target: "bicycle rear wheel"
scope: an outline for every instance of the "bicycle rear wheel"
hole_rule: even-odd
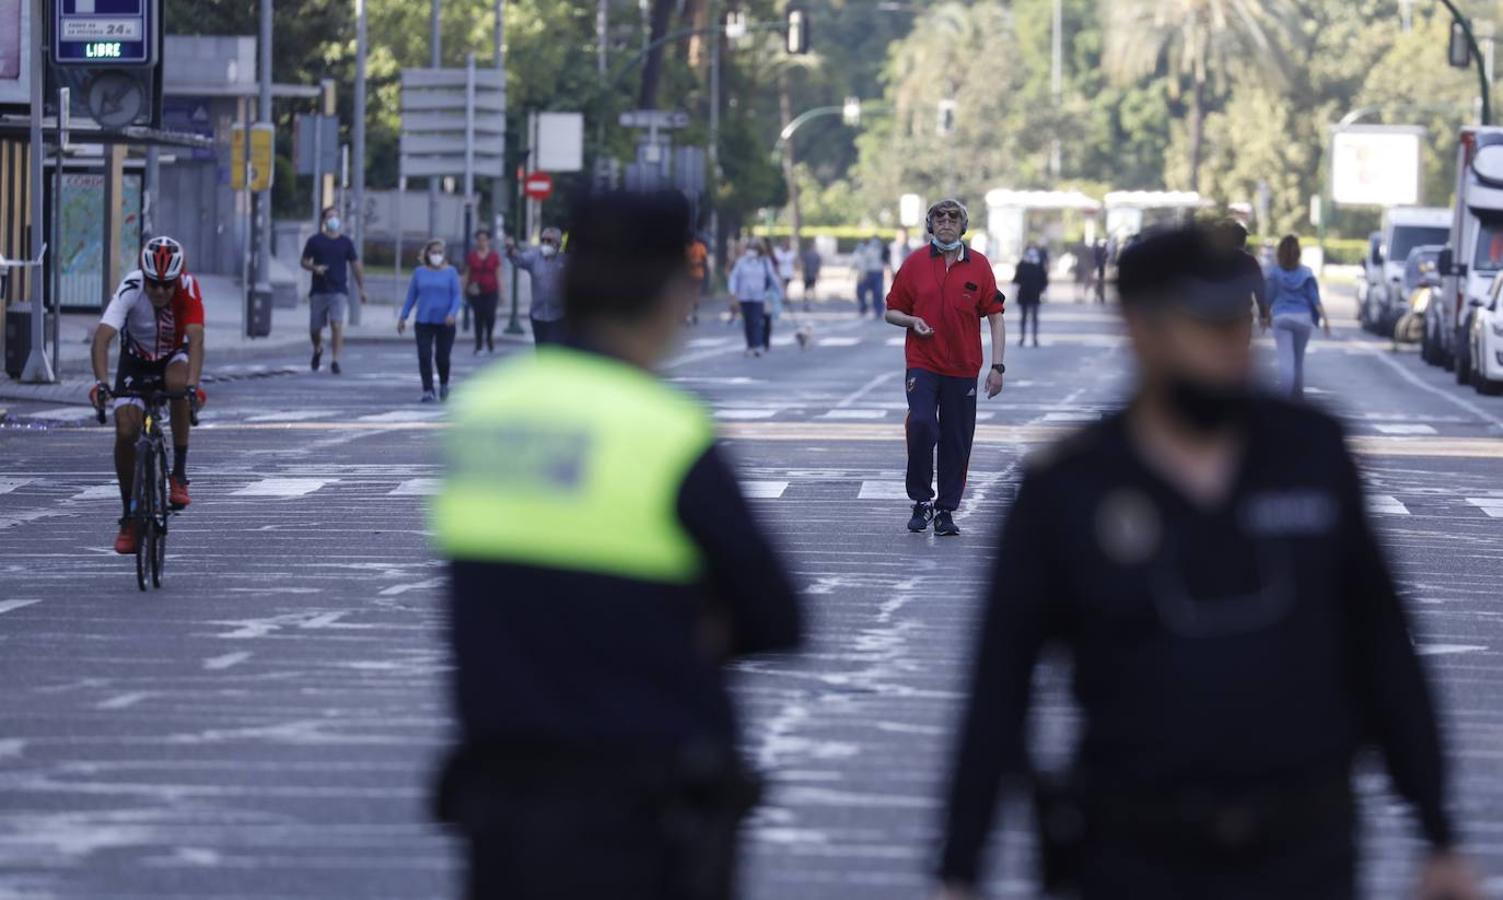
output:
[[[132,491],[131,525],[135,531],[136,541],[136,574],[139,591],[146,591],[153,557],[155,531],[153,510],[155,457],[151,442],[143,437],[136,445],[134,476]]]

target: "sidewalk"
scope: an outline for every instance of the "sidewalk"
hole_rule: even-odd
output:
[[[264,338],[245,338],[242,326],[242,292],[238,278],[211,275],[199,277],[205,309],[206,355],[204,383],[281,372],[253,364],[297,349],[312,350],[309,334],[309,309],[306,297],[302,297],[297,307],[273,309],[271,334]],[[60,322],[59,359],[53,361],[59,383],[38,385],[18,382],[0,373],[0,400],[24,400],[86,404],[88,393],[94,383],[89,356],[93,333],[100,317],[96,313],[64,314]],[[371,302],[361,309],[361,325],[346,325],[345,340],[350,343],[412,341],[411,333],[403,337],[396,332],[398,305],[391,302],[394,287],[389,283],[371,286]],[[531,342],[530,330],[519,336],[501,334],[508,320],[505,313],[498,315],[497,339],[506,341]],[[118,356],[118,339],[111,349],[111,372]],[[524,305],[521,318],[524,330],[528,328]],[[528,299],[527,284],[524,278],[523,299]],[[329,338],[326,330],[324,340],[327,347]]]

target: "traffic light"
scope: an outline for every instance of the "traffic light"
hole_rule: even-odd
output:
[[[789,54],[806,54],[809,50],[809,17],[807,11],[798,6],[790,6],[786,13],[786,28],[787,50]]]

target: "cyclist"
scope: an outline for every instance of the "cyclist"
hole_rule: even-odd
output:
[[[141,253],[140,268],[125,276],[107,307],[94,334],[91,356],[96,383],[89,396],[97,408],[112,397],[117,432],[114,455],[124,512],[115,544],[117,554],[134,554],[137,538],[130,524],[135,448],[143,424],[145,405],[139,397],[113,396],[157,387],[170,392],[186,392],[200,406],[206,397],[197,387],[202,370],[204,351],[204,314],[199,284],[185,271],[183,247],[169,236],[151,238]],[[170,410],[174,449],[169,502],[175,510],[190,505],[186,472],[190,419],[189,398],[172,400]],[[113,389],[106,383],[110,345],[117,333],[122,335],[119,364]]]

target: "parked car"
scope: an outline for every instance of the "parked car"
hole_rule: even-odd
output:
[[[1409,309],[1410,292],[1402,285],[1405,266],[1412,249],[1419,246],[1445,244],[1453,217],[1452,211],[1446,208],[1424,207],[1391,207],[1383,213],[1382,230],[1370,236],[1368,252],[1364,260],[1364,277],[1359,289],[1358,319],[1365,329],[1383,335],[1391,334],[1394,323]]]
[[[1466,355],[1467,371],[1459,373],[1458,380],[1470,383],[1480,394],[1503,394],[1503,277],[1494,280],[1486,298],[1474,304],[1468,337],[1469,351]]]

